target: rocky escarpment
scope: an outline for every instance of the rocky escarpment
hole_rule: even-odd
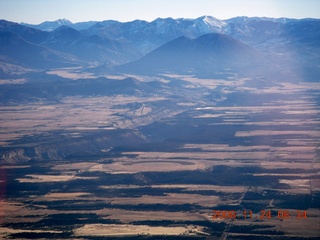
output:
[[[140,132],[133,130],[110,130],[106,131],[95,131],[88,133],[84,132],[75,134],[70,132],[68,133],[57,132],[41,136],[34,136],[30,138],[21,139],[7,147],[0,149],[0,164],[17,164],[33,160],[60,160],[72,156],[83,156],[98,155],[103,153],[107,149],[124,145],[128,146],[146,142],[146,140]]]
[[[14,164],[21,162],[29,161],[30,159],[26,154],[24,149],[22,148],[18,148],[16,149],[8,150],[3,152],[1,155],[1,159],[0,161],[1,163]]]

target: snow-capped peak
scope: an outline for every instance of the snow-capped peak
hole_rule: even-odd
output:
[[[223,21],[218,19],[211,16],[204,16],[202,17],[201,17],[204,23],[205,23],[211,26],[218,27],[224,27],[227,23]]]
[[[70,25],[73,23],[67,19],[63,18],[64,19],[59,19],[55,21],[60,25]]]

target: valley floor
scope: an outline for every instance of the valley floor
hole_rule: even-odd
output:
[[[284,81],[280,83],[257,78],[201,79],[190,76],[167,74],[147,78],[135,76],[135,88],[114,94],[87,96],[69,95],[56,101],[43,100],[1,104],[0,109],[0,149],[1,153],[0,178],[0,238],[18,239],[122,239],[317,239],[320,235],[320,101],[320,88],[318,83]]]

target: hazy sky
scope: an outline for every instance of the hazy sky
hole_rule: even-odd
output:
[[[196,18],[205,15],[210,15],[220,19],[226,19],[238,16],[255,16],[301,18],[320,18],[320,0],[0,0],[0,19],[4,19],[16,22],[36,23],[40,23],[47,20],[51,21],[62,18],[66,18],[73,22],[89,21],[90,20],[100,21],[110,19],[122,21],[131,21],[137,19],[141,19],[151,21],[159,17],[163,18],[168,17],[178,18],[182,17],[187,18]]]

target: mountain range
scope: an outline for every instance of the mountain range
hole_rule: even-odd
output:
[[[92,21],[84,22],[73,23],[67,19],[59,19],[55,21],[46,21],[40,24],[35,24],[21,23],[21,25],[37,29],[44,31],[48,31],[49,32],[54,30],[62,26],[68,26],[73,28],[77,30],[81,30],[86,29],[90,27],[96,23],[96,21]]]
[[[238,17],[226,20],[220,20],[210,16],[203,16],[196,19],[185,19],[159,18],[151,22],[139,20],[124,23],[112,20],[93,22],[72,23],[65,19],[43,23],[38,25],[20,24],[0,19],[0,75],[5,76],[13,75],[11,69],[17,68],[27,70],[42,70],[59,67],[68,67],[72,66],[91,67],[105,66],[106,70],[130,72],[141,74],[160,73],[160,71],[182,73],[217,72],[229,69],[236,71],[240,69],[255,68],[254,64],[261,66],[267,64],[273,63],[281,68],[286,68],[290,65],[295,64],[312,71],[319,72],[320,52],[320,20],[316,19],[260,18]]]

